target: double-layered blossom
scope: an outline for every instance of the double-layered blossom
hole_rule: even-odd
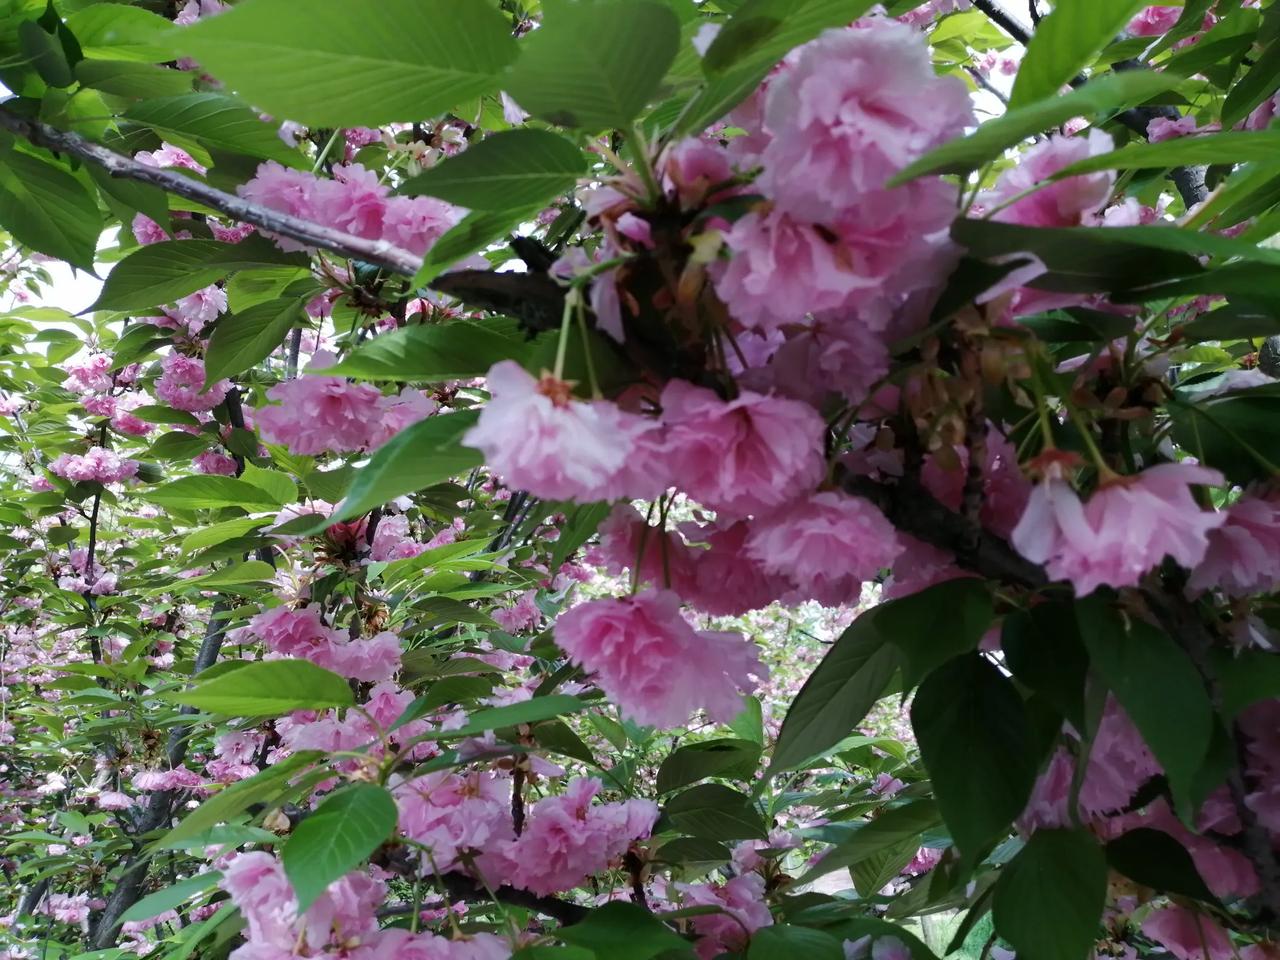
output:
[[[393,791],[399,811],[399,828],[406,837],[427,847],[436,867],[443,871],[453,868],[462,856],[492,850],[514,837],[510,810],[511,786],[506,780],[492,774],[475,772],[463,775],[440,770],[396,785]],[[495,879],[506,883],[504,875]]]
[[[1136,585],[1141,577],[1168,556],[1189,570],[1201,562],[1209,548],[1208,534],[1224,524],[1225,514],[1202,509],[1191,494],[1190,484],[1220,485],[1224,480],[1219,472],[1195,464],[1171,463],[1154,466],[1138,474],[1104,482],[1083,505],[1067,481],[1049,476],[1033,489],[1026,508],[1010,539],[1014,546],[1027,559],[1044,565],[1051,578],[1071,581],[1078,596],[1086,596],[1101,586],[1123,587]]]
[[[162,373],[155,383],[155,393],[157,398],[175,409],[190,412],[201,412],[211,410],[223,401],[231,387],[230,381],[226,379],[218,380],[205,389],[206,371],[204,363],[201,359],[171,352],[162,359]]]
[[[122,458],[115,452],[102,447],[94,447],[82,455],[63,453],[49,464],[50,471],[57,475],[73,482],[97,482],[103,484],[117,483],[135,476],[138,470],[138,461]]]
[[[659,813],[657,805],[650,800],[634,799],[616,803],[591,803],[603,786],[598,779],[578,778],[569,782],[562,794],[545,797],[532,806],[519,838],[502,845],[497,857],[482,861],[481,867],[488,874],[492,874],[500,857],[505,882],[544,895],[571,889],[605,868],[624,853],[632,842],[649,837]]]
[[[992,190],[981,195],[980,202],[985,209],[993,210],[992,219],[1003,222],[1040,227],[1068,227],[1081,225],[1088,216],[1102,210],[1110,196],[1115,180],[1115,172],[1107,170],[1070,177],[1054,182],[1052,176],[1072,164],[1114,150],[1114,141],[1106,132],[1093,128],[1084,136],[1064,137],[1056,134],[1031,148],[1019,158],[1017,165],[1002,173]]]
[[[588,502],[626,497],[655,497],[668,485],[660,462],[653,458],[659,430],[658,422],[625,411],[607,400],[581,401],[571,397],[570,385],[548,374],[536,379],[513,361],[503,361],[491,367],[486,378],[492,399],[486,404],[476,425],[463,436],[463,444],[483,451],[488,465],[512,487],[549,499]]]
[[[1189,587],[1195,591],[1217,587],[1230,597],[1241,597],[1256,593],[1269,593],[1280,587],[1280,498],[1245,495],[1226,509],[1223,524],[1208,533],[1208,548],[1201,563],[1194,569],[1189,580]]]
[[[693,712],[701,708],[719,722],[729,722],[741,711],[741,693],[755,688],[752,678],[767,676],[753,644],[737,633],[697,631],[681,616],[679,597],[671,591],[651,589],[630,597],[588,601],[562,614],[555,627],[556,642],[572,661],[594,675],[596,683],[633,721],[666,729],[685,723]]]
[[[310,373],[275,385],[266,394],[275,404],[257,409],[256,417],[260,433],[266,441],[285,445],[292,454],[313,455],[325,452],[343,453],[361,450],[368,446],[381,417],[381,392],[371,385],[350,383],[343,378]],[[318,370],[330,365],[334,359],[329,353],[319,353],[308,370]]]
[[[770,573],[786,575],[802,592],[832,606],[858,600],[861,581],[872,579],[892,564],[903,549],[893,526],[870,501],[830,490],[812,495],[752,524],[746,551]]]
[[[772,925],[773,919],[765,898],[765,879],[756,873],[747,873],[733,878],[723,884],[679,884],[684,905],[691,907],[717,907],[719,912],[696,916],[690,922],[699,938],[694,948],[701,960],[711,960],[725,952],[744,952],[752,933],[763,927]]]
[[[743,390],[734,400],[724,401],[714,391],[679,380],[669,382],[661,394],[662,420],[667,429],[664,445],[665,462],[672,475],[689,495],[711,509],[736,517],[772,510],[814,489],[824,475],[824,420],[811,406],[793,400]]]

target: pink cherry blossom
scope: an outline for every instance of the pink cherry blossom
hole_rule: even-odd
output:
[[[493,774],[474,772],[465,775],[441,771],[400,783],[393,790],[399,810],[399,828],[405,836],[428,847],[436,866],[443,871],[456,865],[461,855],[492,850],[514,837],[510,809],[511,787],[508,781]]]
[[[891,176],[936,145],[961,134],[973,116],[967,88],[958,78],[939,76],[931,64],[927,44],[918,32],[891,21],[869,17],[854,27],[828,31],[800,50],[787,70],[769,85],[765,96],[764,125],[773,138],[762,154],[761,188],[788,214],[816,223],[828,223],[862,206],[869,191],[880,191]]]
[[[754,645],[736,633],[696,631],[681,617],[679,597],[671,591],[649,589],[632,597],[591,600],[562,614],[555,627],[556,642],[571,660],[595,675],[595,683],[634,721],[666,729],[685,723],[696,709],[704,709],[713,719],[729,723],[741,710],[740,692],[755,688],[751,678],[767,676]]]
[[[695,609],[714,616],[734,616],[767,606],[794,589],[794,584],[788,577],[768,572],[760,561],[747,550],[747,542],[751,527],[746,520],[727,525],[707,526],[696,537],[706,542],[707,549],[691,551],[693,566],[692,582],[683,579],[673,581],[673,588]]]
[[[1100,586],[1124,587],[1137,585],[1140,577],[1168,556],[1188,568],[1194,568],[1205,556],[1209,546],[1208,533],[1224,524],[1226,514],[1202,509],[1190,493],[1190,484],[1220,485],[1224,480],[1219,472],[1189,463],[1160,464],[1130,477],[1118,478],[1099,487],[1084,505],[1066,481],[1049,477],[1035,487],[1010,541],[1030,561],[1045,565],[1050,578],[1071,580],[1078,596],[1087,596]]]
[[[667,485],[661,470],[640,468],[653,465],[651,451],[659,428],[657,422],[627,412],[607,400],[582,402],[571,397],[568,384],[547,375],[537,380],[513,361],[502,361],[489,370],[486,380],[493,397],[481,412],[478,423],[463,436],[463,444],[481,450],[491,468],[503,477],[507,485],[549,499],[589,502],[620,497],[656,497]]]
[[[1178,960],[1230,960],[1234,953],[1230,940],[1220,926],[1209,915],[1176,905],[1168,905],[1148,915],[1141,925],[1143,934],[1165,947]]]
[[[1148,124],[1147,135],[1149,142],[1155,143],[1170,139],[1191,135],[1197,132],[1198,128],[1197,122],[1193,116],[1186,115],[1175,119],[1160,117],[1153,118]]]
[[[696,555],[677,535],[650,525],[631,504],[621,503],[616,505],[599,527],[600,541],[599,549],[606,571],[616,576],[633,569],[635,583],[675,588],[691,580]]]
[[[508,872],[506,882],[544,896],[582,884],[590,876],[603,870],[626,851],[632,842],[648,837],[659,815],[658,806],[650,800],[636,799],[615,803],[593,804],[592,800],[602,787],[601,781],[593,778],[577,778],[569,783],[562,794],[544,797],[529,810],[524,829],[519,838],[504,845],[502,852]]]
[[[175,409],[191,412],[199,412],[211,410],[222,402],[231,387],[230,380],[218,380],[205,391],[206,370],[202,359],[171,352],[162,359],[162,373],[155,383],[155,393],[157,398]]]
[[[665,456],[668,468],[684,490],[705,506],[733,517],[772,510],[808,492],[820,482],[824,472],[824,422],[812,407],[789,399],[743,391],[734,400],[724,401],[711,390],[675,379],[667,384],[661,395],[662,421],[666,425]]]
[[[1030,226],[1055,227],[1079,226],[1087,215],[1097,212],[1105,205],[1113,187],[1115,176],[1114,171],[1101,171],[1050,182],[1052,175],[1078,161],[1113,150],[1114,142],[1109,134],[1094,127],[1086,136],[1066,137],[1055,135],[1031,148],[1020,158],[1016,166],[1002,173],[993,189],[980,196],[980,202],[986,210],[1001,207],[991,216],[994,220]]]
[[[371,385],[350,383],[341,377],[310,374],[276,384],[266,396],[277,404],[259,408],[255,413],[260,433],[267,442],[283,444],[294,454],[313,455],[325,452],[345,453],[365,449],[380,426],[384,410],[381,393]],[[312,362],[307,370],[320,370],[332,363],[332,355],[321,352]]]
[[[1174,25],[1182,12],[1182,6],[1153,5],[1147,7],[1131,19],[1126,28],[1127,32],[1135,36],[1157,36],[1167,33]]]
[[[746,551],[769,572],[787,576],[805,593],[829,605],[856,602],[860,594],[860,582],[872,579],[892,564],[903,548],[892,525],[873,504],[863,498],[827,491],[811,495],[752,523]]]
[[[84,482],[93,481],[103,484],[117,483],[137,475],[138,461],[122,458],[113,451],[100,447],[93,447],[83,455],[64,453],[49,464],[50,471],[57,475],[73,482]]]
[[[773,925],[773,919],[765,899],[765,880],[758,873],[748,873],[733,878],[723,884],[679,884],[684,907],[705,906],[717,907],[723,912],[692,917],[691,925],[699,937],[694,949],[702,960],[712,960],[724,952],[744,952],[751,934],[762,927]]]
[[[1208,533],[1208,547],[1203,560],[1193,571],[1188,586],[1194,590],[1205,590],[1216,586],[1229,596],[1238,597],[1258,593],[1270,593],[1280,586],[1280,499],[1246,495],[1225,509],[1225,523]]]

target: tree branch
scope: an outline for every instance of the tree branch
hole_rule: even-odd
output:
[[[74,133],[63,131],[46,124],[25,119],[0,106],[0,127],[36,145],[72,156],[103,169],[111,176],[146,183],[209,207],[227,216],[281,236],[352,259],[375,265],[397,274],[413,277],[421,266],[422,258],[385,241],[362,238],[255,204],[170,170],[149,167]]]

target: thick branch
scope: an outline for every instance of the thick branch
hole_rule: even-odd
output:
[[[394,273],[413,277],[421,266],[421,258],[385,241],[362,238],[255,204],[170,170],[149,167],[76,134],[22,118],[0,106],[0,127],[39,146],[70,155],[101,168],[114,177],[147,183],[211,208],[227,216],[304,244],[381,267]]]
[[[473,902],[490,902],[494,898],[506,904],[523,907],[553,918],[565,926],[581,922],[590,912],[589,908],[553,897],[536,896],[528,891],[508,886],[502,886],[493,891],[493,898],[487,890],[465,875],[454,873],[447,873],[441,878],[450,897]]]

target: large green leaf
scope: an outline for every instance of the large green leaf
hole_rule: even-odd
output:
[[[771,773],[797,766],[843,739],[864,717],[874,703],[884,695],[891,679],[899,668],[899,654],[878,626],[877,613],[883,606],[864,612],[838,639],[802,687],[788,711],[777,739],[770,768]]]
[[[746,954],[747,960],[794,960],[801,957],[807,960],[842,960],[845,956],[841,941],[829,933],[806,927],[784,924],[775,924],[759,929],[753,934]]]
[[[538,211],[535,207],[523,210],[475,211],[466,215],[462,220],[443,235],[428,251],[421,268],[413,282],[415,286],[422,286],[433,280],[448,268],[469,255],[495,242],[522,224],[536,216]]]
[[[96,201],[79,181],[58,165],[12,148],[0,150],[0,225],[20,244],[92,272],[94,255],[103,224]]]
[[[682,831],[696,837],[717,841],[768,838],[764,822],[748,796],[728,787],[717,784],[703,784],[686,790],[667,801],[663,811],[674,825]]]
[[[984,580],[963,578],[943,582],[881,606],[874,612],[878,631],[901,652],[903,690],[910,690],[931,670],[952,657],[975,649],[992,622],[994,614],[990,591]]]
[[[1190,807],[1196,775],[1205,761],[1213,733],[1213,710],[1196,667],[1174,640],[1155,627],[1134,618],[1126,623],[1111,599],[1096,595],[1076,604],[1081,633],[1093,666],[1129,716],[1165,772],[1179,814],[1188,820],[1194,812]]]
[[[754,67],[770,67],[794,48],[816,37],[825,29],[845,26],[864,14],[874,5],[875,0],[748,0],[736,9],[712,42],[703,59],[703,66],[710,74],[719,74],[731,68]]]
[[[1014,684],[980,654],[971,653],[953,659],[931,673],[919,689],[911,708],[911,722],[943,816],[962,856],[972,865],[991,843],[1003,837],[1013,819],[1024,810],[1036,777],[1039,759],[1032,742],[1028,714]]]
[[[795,882],[797,886],[811,883],[818,878],[836,870],[849,867],[874,854],[893,847],[911,838],[917,838],[940,822],[941,818],[937,806],[932,800],[920,799],[882,811],[874,819],[862,822],[850,837],[829,850]]]
[[[333,516],[324,521],[325,525],[358,516],[396,497],[413,492],[463,473],[484,461],[479,451],[461,445],[462,436],[478,419],[478,411],[462,411],[427,418],[403,430],[383,446],[357,474],[340,506]]]
[[[1158,892],[1186,896],[1212,903],[1216,900],[1200,875],[1194,861],[1185,847],[1166,832],[1150,828],[1140,828],[1126,833],[1106,845],[1105,855],[1109,866],[1131,879]]]
[[[119,916],[118,922],[123,924],[134,921],[149,919],[185,903],[194,896],[211,888],[222,878],[222,872],[215,870],[176,881],[160,890],[141,899]]]
[[[151,128],[164,138],[178,142],[194,140],[206,147],[268,160],[275,160],[287,166],[300,166],[303,162],[301,155],[286,145],[277,134],[275,126],[262,120],[257,112],[231,97],[212,93],[193,93],[174,97],[146,100],[130,107],[123,116],[130,121]]]
[[[584,710],[588,704],[577,697],[561,694],[536,697],[529,700],[473,712],[462,727],[449,730],[441,735],[454,739],[467,737],[493,730],[534,723]]]
[[[305,320],[302,301],[290,298],[256,304],[242,312],[221,317],[215,327],[206,352],[206,387],[220,379],[233,376],[251,368],[271,354],[295,324]]]
[[[1147,5],[1146,0],[1059,0],[1048,15],[1038,24],[1028,45],[1009,98],[1009,109],[1017,109],[1047,98],[1057,97],[1062,87],[1074,78],[1100,51],[1114,40],[1132,16]]]
[[[761,753],[760,745],[748,740],[726,738],[698,742],[681,747],[670,754],[662,763],[657,774],[656,789],[659,794],[666,793],[708,777],[719,777],[729,779],[747,779],[754,773]]]
[[[483,376],[493,364],[506,359],[519,359],[533,352],[534,346],[516,320],[504,317],[484,319],[459,318],[438,324],[410,326],[381,335],[358,347],[337,364],[325,370],[326,375],[350,376],[371,380],[447,381]]]
[[[571,188],[587,168],[583,152],[572,142],[550,131],[523,128],[493,134],[456,156],[438,164],[406,182],[399,192],[410,195],[431,195],[474,210],[514,210],[536,205]]]
[[[1097,840],[1085,830],[1055,830],[1037,829],[1017,856],[1002,869],[994,890],[993,912],[996,930],[1026,960],[1086,960],[1100,932],[1100,922],[1107,891],[1107,863]]]
[[[298,255],[284,253],[262,237],[251,237],[237,245],[213,240],[193,239],[166,241],[141,247],[118,262],[108,275],[98,299],[91,309],[135,312],[149,310],[174,301],[219,280],[232,271],[261,266],[296,265],[306,260]]]
[[[296,659],[281,659],[248,663],[197,684],[190,690],[166,694],[167,698],[211,713],[250,717],[279,715],[296,710],[319,710],[353,705],[354,699],[350,686],[345,679],[306,660]]]
[[[1252,161],[1273,161],[1280,151],[1280,130],[1253,132],[1226,132],[1205,136],[1181,137],[1155,143],[1134,143],[1115,151],[1092,156],[1071,165],[1053,175],[1052,179],[1059,179],[1098,170],[1111,169],[1121,170],[1166,168],[1196,164],[1234,164]]]
[[[86,59],[79,62],[75,68],[76,79],[85,86],[113,95],[138,99],[154,97],[179,96],[190,92],[194,78],[191,72],[170,69],[154,64],[127,61]]]
[[[1275,92],[1280,72],[1280,39],[1273,39],[1229,92],[1222,107],[1221,116],[1222,125],[1229,128],[1242,120],[1265,100]]]
[[[523,40],[521,57],[504,81],[505,89],[531,114],[559,125],[595,131],[610,128],[626,128],[654,96],[680,42],[680,23],[670,7],[655,0],[543,0],[544,18],[541,27]]]
[[[317,126],[375,125],[433,117],[466,100],[498,89],[500,71],[514,60],[518,51],[507,21],[488,0],[380,0],[376,3],[351,4],[348,0],[246,0],[227,13],[173,32],[171,40],[175,50],[199,60],[203,68],[255,105],[278,116]]]
[[[283,847],[281,858],[298,902],[298,912],[302,913],[334,882],[359,865],[390,836],[396,827],[397,809],[394,799],[384,787],[365,783],[348,787],[330,796],[298,826]]]
[[[215,509],[227,507],[239,507],[249,510],[277,509],[280,505],[269,493],[240,479],[222,476],[201,475],[183,477],[142,493],[143,498],[162,506],[187,510],[198,509]]]
[[[974,133],[942,145],[910,165],[889,182],[893,185],[929,174],[944,173],[966,174],[1001,155],[1003,151],[1034,135],[1059,125],[1076,116],[1117,112],[1166,92],[1180,82],[1180,78],[1149,71],[1128,71],[1098,78],[1069,93],[1009,110],[998,117],[980,124]]]
[[[66,24],[76,38],[85,57],[101,57],[108,60],[156,63],[172,58],[164,38],[173,28],[172,22],[148,10],[122,3],[96,3],[82,7],[67,15]]]
[[[592,911],[579,923],[559,929],[554,933],[558,939],[590,951],[599,960],[648,960],[660,954],[686,949],[688,945],[682,938],[648,911],[634,904],[614,901]]]

